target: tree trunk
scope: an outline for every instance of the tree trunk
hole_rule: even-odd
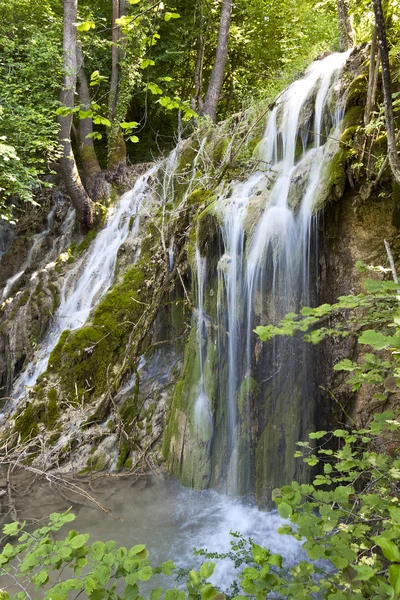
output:
[[[217,106],[221,91],[228,52],[228,43],[230,26],[232,9],[232,0],[222,0],[222,5],[220,22],[217,46],[216,56],[206,96],[204,101],[204,105],[202,113],[205,116],[209,116],[215,123],[216,117]]]
[[[73,116],[72,112],[65,116],[59,116],[59,139],[62,150],[62,156],[60,160],[60,168],[67,190],[77,214],[77,218],[89,228],[93,226],[94,216],[94,205],[87,193],[80,178],[71,144],[71,131]],[[76,86],[77,67],[76,48],[76,28],[74,24],[77,20],[77,0],[63,0],[64,13],[63,28],[63,87],[60,93],[60,100],[61,104],[72,110],[74,106],[74,97]]]
[[[203,70],[205,46],[204,29],[204,21],[203,0],[198,0],[197,6],[196,23],[197,36],[196,39],[196,60],[194,74],[194,84],[195,88],[194,95],[192,99],[192,108],[199,111],[200,114],[203,109]]]
[[[126,147],[117,117],[117,111],[119,96],[120,64],[125,52],[121,46],[124,37],[121,32],[120,28],[115,21],[126,14],[126,4],[125,0],[112,0],[112,64],[109,103],[109,119],[111,123],[109,134],[108,163],[108,170],[112,172],[116,170],[120,165],[126,164]]]
[[[83,119],[79,119],[78,128],[79,134],[78,138],[80,154],[84,173],[85,187],[91,197],[96,199],[93,188],[94,181],[101,172],[101,168],[95,151],[93,139],[93,122],[92,118],[88,117]],[[78,77],[78,82],[77,86],[79,102],[81,110],[86,111],[90,111],[91,101],[89,87],[85,71],[84,60],[80,44],[78,42],[77,47]]]
[[[373,0],[373,5],[375,17],[375,21],[378,39],[382,70],[382,80],[384,99],[385,116],[388,145],[388,156],[391,169],[396,182],[400,184],[400,165],[397,148],[395,132],[394,115],[392,101],[392,91],[388,47],[386,33],[385,21],[382,7],[381,0]]]
[[[375,84],[376,64],[375,53],[376,55],[377,37],[377,32],[375,26],[373,33],[371,43],[370,57],[369,72],[368,87],[367,100],[365,108],[364,119],[364,124],[367,125],[369,124],[370,120],[371,111],[373,107],[373,92]]]
[[[350,20],[348,11],[347,0],[338,0],[338,11],[339,33],[339,43],[340,51],[345,51],[352,47],[354,43],[353,33]]]

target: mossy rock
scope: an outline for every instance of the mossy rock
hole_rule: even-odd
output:
[[[40,413],[40,409],[37,405],[35,406],[30,402],[23,411],[16,417],[15,421],[14,430],[20,433],[21,441],[25,441],[33,438],[37,436],[39,432],[38,423],[38,413]]]
[[[98,397],[107,389],[110,365],[116,365],[122,357],[128,337],[133,325],[143,313],[147,292],[143,267],[144,263],[149,260],[149,256],[143,256],[141,261],[126,273],[121,283],[106,294],[93,313],[92,324],[71,332],[65,331],[50,356],[49,363],[49,370],[59,377],[62,391],[70,400],[88,401],[93,397]]]
[[[367,93],[368,83],[368,77],[364,74],[362,74],[357,77],[350,83],[346,97],[346,106],[365,106],[365,102]]]

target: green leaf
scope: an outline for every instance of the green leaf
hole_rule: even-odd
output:
[[[176,19],[180,18],[180,14],[171,12],[166,12],[164,18],[167,22],[171,20],[172,19]]]
[[[70,540],[69,539],[69,544],[71,548],[76,549],[81,548],[85,543],[88,537],[87,535],[83,535],[81,534],[74,537]]]
[[[276,566],[280,568],[282,567],[282,556],[278,554],[272,554],[268,559],[268,563],[272,565],[272,566]]]
[[[212,576],[213,573],[215,568],[215,563],[211,562],[206,562],[201,565],[200,570],[200,576],[205,579],[207,579]]]
[[[317,431],[319,432],[314,432],[309,434],[309,438],[312,439],[319,439],[323,437],[327,434],[327,431]]]
[[[129,140],[134,143],[138,143],[139,141],[139,137],[138,137],[134,135],[135,136],[131,136],[130,135]]]
[[[400,562],[400,550],[398,546],[394,543],[388,539],[382,536],[375,536],[371,539],[380,547],[385,557],[390,561]]]
[[[353,565],[353,567],[356,571],[357,573],[357,577],[356,575],[355,580],[362,581],[367,581],[374,577],[376,573],[374,569],[371,567],[365,564],[359,564],[357,565]]]
[[[285,519],[287,519],[293,514],[293,510],[291,506],[285,502],[281,502],[278,506],[278,512],[281,517]]]
[[[123,596],[124,600],[135,600],[138,598],[139,594],[139,590],[137,585],[130,585],[128,584],[125,588]]]
[[[140,553],[145,549],[145,545],[135,545],[135,546],[129,549],[128,554],[129,557],[135,556]]]
[[[3,533],[6,535],[11,535],[9,536],[15,535],[18,533],[20,526],[21,525],[17,522],[13,522],[13,523],[6,524],[3,528]]]
[[[199,572],[192,570],[189,573],[189,580],[193,587],[196,587],[200,585],[201,581],[201,577]]]
[[[92,559],[96,562],[100,561],[101,560],[103,556],[105,551],[105,547],[104,543],[100,541],[97,541],[92,544],[90,551],[90,555]]]
[[[395,592],[396,597],[400,595],[400,565],[398,564],[394,564],[389,567],[388,573],[389,575],[389,581]]]
[[[133,122],[124,122],[120,123],[121,128],[124,129],[132,129],[137,127],[138,125],[139,124],[135,121],[131,121]]]
[[[351,372],[355,370],[357,368],[357,364],[348,359],[344,359],[334,365],[333,369],[336,371],[347,371]]]
[[[74,23],[74,25],[79,32],[86,32],[90,30],[91,29],[95,29],[95,24],[93,21],[89,20],[81,23]]]
[[[159,600],[161,597],[163,591],[162,588],[154,588],[151,592],[150,596],[150,600]]]
[[[111,123],[107,118],[99,116],[94,117],[93,122],[96,124],[100,124],[104,125],[108,127],[111,127]]]
[[[381,333],[374,330],[366,330],[358,339],[359,344],[369,345],[377,350],[381,350],[390,347],[393,343],[393,338],[386,336]]]
[[[152,567],[148,566],[147,566],[140,568],[137,574],[138,579],[142,580],[143,581],[148,581],[151,577],[153,573]]]
[[[141,65],[141,69],[146,69],[147,67],[155,65],[155,61],[147,58],[148,59],[143,59]]]
[[[332,432],[335,437],[341,438],[345,437],[350,433],[346,430],[338,429]]]

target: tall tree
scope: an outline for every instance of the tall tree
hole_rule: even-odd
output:
[[[77,218],[87,227],[92,227],[94,219],[94,204],[88,195],[82,183],[77,167],[71,143],[71,132],[73,117],[74,99],[78,66],[76,49],[77,43],[76,35],[77,9],[77,0],[63,0],[64,15],[63,20],[63,85],[60,95],[60,103],[68,109],[58,117],[59,127],[59,139],[62,150],[62,155],[60,159],[60,169],[71,201],[77,213]]]
[[[395,131],[394,114],[392,100],[392,92],[390,68],[389,57],[385,20],[381,0],[372,0],[374,9],[376,29],[377,33],[382,69],[382,80],[384,100],[385,116],[388,145],[388,157],[390,166],[394,177],[397,183],[400,184],[400,164],[398,155]]]
[[[349,14],[347,2],[346,0],[338,0],[338,10],[339,32],[339,47],[342,52],[348,50],[354,43],[353,34]]]
[[[98,189],[97,180],[101,174],[101,169],[94,146],[93,137],[93,120],[91,116],[91,100],[81,45],[78,42],[77,47],[78,77],[78,82],[77,86],[80,109],[80,117],[78,125],[78,139],[80,155],[83,168],[85,188],[94,200],[98,199],[97,195]],[[81,113],[88,114],[84,119]]]
[[[217,46],[216,55],[207,92],[204,100],[204,104],[202,112],[203,116],[209,116],[214,122],[216,119],[217,106],[221,91],[224,77],[224,73],[228,54],[228,44],[232,10],[232,0],[222,0],[222,5]]]
[[[126,15],[126,0],[112,0],[112,57],[111,76],[109,100],[109,119],[111,123],[111,127],[109,133],[108,167],[111,172],[120,165],[126,163],[126,145],[121,131],[119,122],[116,118],[120,89],[121,67],[121,62],[124,57],[123,39],[124,37],[118,22],[120,18]]]

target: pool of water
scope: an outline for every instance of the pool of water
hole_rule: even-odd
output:
[[[149,476],[136,482],[126,478],[119,479],[106,477],[98,479],[86,490],[110,510],[116,518],[106,514],[93,503],[79,496],[79,504],[73,502],[78,498],[65,491],[68,498],[62,498],[56,488],[44,482],[34,484],[29,494],[16,502],[20,519],[42,519],[55,511],[62,511],[71,506],[76,518],[74,523],[66,525],[63,533],[67,533],[69,525],[82,533],[90,533],[90,541],[101,540],[115,540],[119,545],[128,547],[144,543],[150,553],[150,561],[153,566],[170,559],[179,567],[185,568],[197,566],[206,559],[193,555],[193,548],[205,548],[210,551],[222,553],[230,550],[231,531],[239,532],[245,537],[251,537],[256,543],[268,547],[272,552],[281,554],[288,565],[294,562],[300,553],[300,545],[291,537],[278,534],[277,529],[283,522],[276,512],[262,512],[252,504],[211,491],[198,492],[183,487],[177,482],[164,476]],[[235,576],[235,569],[231,560],[218,561],[212,581],[222,589],[228,589]],[[169,579],[168,584],[172,588],[175,583]]]

